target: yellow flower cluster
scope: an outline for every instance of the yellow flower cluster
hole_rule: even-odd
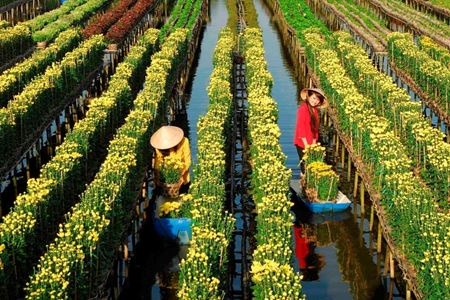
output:
[[[303,299],[300,280],[300,276],[296,274],[290,265],[292,254],[291,246],[292,242],[290,214],[289,183],[291,172],[284,164],[286,157],[283,153],[279,142],[280,130],[277,124],[278,111],[276,102],[270,95],[272,84],[272,77],[267,68],[267,63],[264,56],[264,48],[261,30],[254,28],[246,28],[243,38],[246,73],[249,108],[249,121],[248,119],[251,158],[253,162],[252,171],[252,193],[258,213],[256,218],[257,228],[256,240],[258,245],[253,254],[252,270],[253,294],[256,299]]]
[[[183,203],[174,201],[172,202],[166,202],[160,206],[159,217],[171,216],[176,216],[179,211],[180,208],[182,204]]]
[[[228,27],[221,31],[215,50],[213,61],[214,69],[211,75],[208,91],[210,102],[206,115],[200,117],[197,125],[198,137],[198,163],[194,168],[195,177],[190,188],[192,197],[191,208],[191,213],[193,221],[192,239],[186,261],[181,261],[180,290],[177,296],[181,299],[221,299],[224,293],[219,290],[219,279],[226,270],[227,260],[227,250],[235,222],[234,218],[224,211],[225,195],[225,128],[229,124],[232,104],[231,86],[230,82],[233,63],[233,52],[235,45],[233,33]]]
[[[13,67],[4,71],[0,77],[0,103],[2,106],[6,106],[7,102],[25,86],[34,77],[44,71],[46,67],[58,59],[65,53],[71,50],[78,45],[81,40],[81,33],[79,28],[72,28],[61,33],[55,41],[50,46],[43,50],[34,52],[31,57],[17,64]]]
[[[306,299],[306,296],[301,293],[301,284],[300,282],[302,277],[298,274],[294,272],[290,264],[280,264],[274,260],[266,259],[265,260],[253,262],[251,269],[252,279],[258,288],[254,290],[254,297],[257,299],[272,299],[276,300],[295,299]],[[264,288],[259,288],[260,286]]]
[[[450,69],[450,53],[448,49],[442,46],[435,43],[430,37],[423,35],[418,40],[418,45],[421,50],[425,52],[433,59],[439,61],[445,66]]]
[[[427,120],[422,117],[421,107],[420,103],[412,103],[409,96],[404,89],[397,87],[392,81],[391,77],[379,72],[368,57],[362,48],[354,43],[352,37],[346,32],[335,33],[339,51],[344,60],[344,65],[359,87],[366,95],[371,96],[375,107],[378,114],[383,114],[389,121],[390,125],[408,148],[410,156],[415,156],[414,161],[424,172],[426,180],[434,190],[441,202],[446,203],[450,193],[448,186],[448,178],[450,174],[450,145],[444,141],[444,134],[439,130],[430,126]]]
[[[175,67],[174,63],[183,55],[187,40],[188,30],[178,30],[168,38],[160,51],[166,55],[158,54],[159,60],[155,60],[147,70],[146,87],[140,92],[135,102],[135,107],[127,118],[109,147],[107,156],[95,178],[83,194],[81,200],[66,217],[67,221],[64,225],[60,225],[58,236],[50,246],[47,252],[40,260],[35,273],[26,287],[27,299],[35,299],[50,298],[57,293],[59,298],[72,298],[74,285],[84,285],[89,277],[84,273],[90,271],[82,266],[88,258],[92,265],[96,265],[95,261],[99,259],[98,252],[98,247],[104,238],[115,233],[110,231],[110,224],[115,217],[127,212],[135,186],[140,183],[139,178],[135,175],[143,172],[142,168],[145,158],[147,138],[150,133],[152,121],[159,105],[166,99],[165,94],[161,94],[156,97],[149,97],[156,86],[161,84],[149,70],[159,70],[164,69],[165,78],[169,78],[170,70]],[[164,67],[155,67],[162,61],[169,61],[171,65],[166,71]],[[82,297],[88,297],[80,294],[89,292],[77,290],[77,296]]]
[[[307,42],[306,47],[310,52],[308,58],[313,60],[313,64],[332,106],[336,109],[340,125],[346,128],[345,134],[350,135],[354,152],[360,154],[369,174],[373,176],[374,183],[378,184],[382,198],[381,202],[387,215],[388,223],[391,229],[390,235],[394,240],[398,250],[402,252],[416,272],[420,290],[426,299],[438,294],[441,298],[450,298],[450,290],[448,286],[448,280],[442,274],[447,276],[450,272],[450,265],[442,263],[442,255],[448,260],[448,254],[440,250],[449,248],[450,219],[439,211],[432,191],[421,183],[410,170],[411,162],[405,154],[407,150],[396,136],[385,118],[376,116],[370,100],[359,93],[353,81],[348,78],[335,51],[331,50],[318,33],[313,30],[306,30],[302,33]],[[430,259],[425,261],[425,255]],[[315,43],[308,43],[314,39]],[[365,68],[362,64],[359,68]],[[358,100],[360,104],[354,102]]]
[[[450,69],[442,63],[433,59],[425,52],[417,47],[414,42],[412,34],[395,32],[388,35],[388,46],[390,59],[395,62],[397,66],[409,74],[416,83],[434,99],[444,112],[450,113],[449,107],[450,103],[450,93],[447,91],[450,84]]]
[[[129,54],[121,64],[117,67],[116,72],[111,78],[108,90],[99,98],[92,99],[88,112],[84,119],[76,123],[72,131],[67,134],[63,143],[56,150],[56,155],[47,164],[42,167],[39,178],[28,180],[26,193],[18,196],[10,213],[4,217],[3,222],[0,226],[0,243],[4,242],[15,255],[29,255],[25,249],[32,243],[43,243],[31,237],[45,236],[54,231],[50,228],[56,226],[52,221],[55,217],[59,217],[73,198],[65,199],[61,196],[62,189],[73,182],[73,178],[79,176],[84,169],[84,165],[91,155],[92,151],[96,151],[94,146],[102,133],[102,128],[113,127],[110,116],[117,113],[119,107],[126,105],[131,108],[131,90],[130,85],[135,77],[136,69],[146,60],[145,56],[154,49],[159,30],[149,29],[135,46],[131,47]],[[84,182],[80,181],[74,192],[81,192],[84,187]],[[15,265],[19,269],[25,268],[30,269],[28,265]],[[40,232],[40,228],[44,228],[44,232]],[[6,270],[7,273],[15,270]]]

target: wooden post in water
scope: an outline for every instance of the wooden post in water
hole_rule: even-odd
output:
[[[389,259],[390,273],[390,278],[393,279],[395,278],[395,268],[393,255],[391,251],[389,249],[390,255],[389,254],[390,261]]]
[[[390,254],[389,249],[386,249],[386,252],[384,265],[383,276],[386,277],[389,271],[389,265],[390,257],[389,259]]]
[[[365,188],[364,183],[361,179],[360,195],[361,209],[361,215],[365,214],[365,198],[364,200],[365,192]]]
[[[369,230],[371,232],[373,231],[374,215],[374,203],[372,202],[370,217]]]
[[[336,155],[337,158],[339,154],[339,140],[340,142],[339,136],[337,136],[336,147],[335,151]],[[335,159],[338,160],[338,159],[339,158]]]
[[[341,170],[342,174],[344,172],[345,158],[345,148],[344,144],[342,144],[341,157]]]
[[[347,181],[350,182],[351,180],[351,157],[349,153],[348,158],[348,164]]]
[[[355,173],[354,186],[353,193],[353,197],[356,198],[357,194],[358,181],[359,175],[357,171]]]
[[[380,219],[378,223],[378,227],[377,244],[377,252],[380,253],[381,253],[382,243],[382,232],[381,223]]]
[[[407,281],[406,286],[406,300],[411,300],[411,290],[409,288],[409,284]]]

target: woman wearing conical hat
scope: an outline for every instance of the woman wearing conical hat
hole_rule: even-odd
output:
[[[181,161],[184,167],[182,171],[182,183],[185,188],[188,185],[190,181],[189,169],[191,164],[191,155],[189,141],[184,135],[183,129],[175,126],[162,126],[151,136],[150,143],[155,149],[155,154],[156,154],[154,166],[156,179],[159,179],[159,166],[166,156],[171,156]]]
[[[294,145],[296,146],[300,161],[302,160],[304,150],[307,146],[318,143],[319,133],[319,124],[318,107],[322,105],[325,100],[325,96],[322,90],[315,88],[304,88],[300,94],[302,102],[298,108],[294,140]]]

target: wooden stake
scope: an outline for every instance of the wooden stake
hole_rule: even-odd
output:
[[[362,215],[365,214],[365,198],[364,200],[365,192],[365,188],[364,183],[365,182],[361,181],[360,194],[361,209],[361,213]]]
[[[394,279],[395,277],[394,259],[393,256],[392,252],[390,252],[390,264],[389,262],[390,268],[390,278]]]
[[[342,145],[341,156],[341,172],[345,171],[344,170],[345,160],[345,147],[346,146]]]
[[[356,170],[355,175],[354,184],[353,197],[356,198],[357,193],[358,181],[359,175],[357,171]]]
[[[374,203],[372,203],[370,217],[369,227],[369,231],[371,232],[373,231],[374,215],[374,211],[375,211],[374,207]]]
[[[411,290],[409,289],[409,285],[410,284],[406,283],[406,300],[411,300]]]
[[[340,140],[338,135],[337,137],[336,144],[336,149],[335,152],[337,156],[339,153],[339,144]]]
[[[378,228],[377,245],[377,252],[380,253],[381,253],[382,239],[382,232],[381,223],[379,220],[378,224]]]
[[[383,274],[384,277],[386,277],[388,273],[389,269],[389,261],[390,261],[389,259],[390,253],[388,249],[386,251],[384,267]]]
[[[348,168],[347,177],[347,181],[350,182],[351,180],[351,158],[349,154],[348,156]]]

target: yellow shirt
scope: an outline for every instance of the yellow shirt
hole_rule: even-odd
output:
[[[190,149],[189,140],[185,137],[178,145],[175,150],[171,150],[169,156],[174,157],[182,162],[184,166],[182,178],[183,178],[183,184],[186,184],[190,182],[189,167],[190,169],[191,161],[191,154]],[[157,149],[155,149],[156,156],[155,159],[155,166],[156,166],[160,165],[163,159],[163,154]]]

